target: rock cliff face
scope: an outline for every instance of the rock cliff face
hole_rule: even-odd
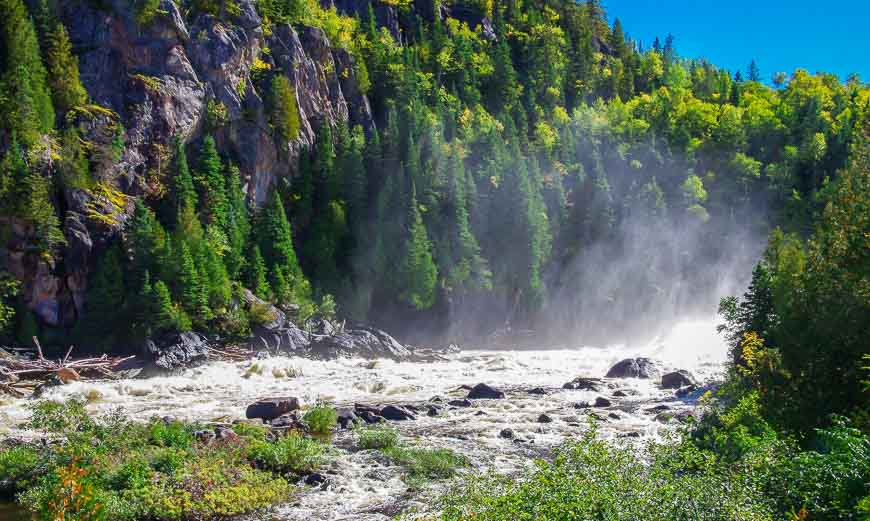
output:
[[[253,0],[237,0],[239,10],[232,16],[200,15],[188,20],[172,0],[161,0],[158,16],[143,26],[137,23],[130,0],[109,0],[99,3],[74,0],[60,0],[59,10],[79,60],[81,79],[95,105],[103,108],[81,116],[86,139],[103,147],[112,158],[92,165],[104,187],[101,192],[72,190],[64,195],[67,210],[63,226],[68,243],[61,263],[53,264],[28,254],[16,245],[26,242],[28,230],[15,228],[0,259],[24,284],[22,292],[26,305],[50,326],[72,325],[83,305],[88,273],[100,252],[121,233],[133,206],[124,195],[144,196],[162,176],[176,135],[188,143],[199,141],[205,131],[213,133],[222,154],[230,157],[240,168],[251,203],[260,204],[277,178],[293,177],[300,152],[312,146],[318,126],[343,121],[369,129],[374,125],[369,102],[357,84],[352,57],[345,50],[334,48],[322,30],[308,27],[273,26],[270,36],[265,34]],[[295,88],[303,128],[296,139],[288,143],[279,143],[269,126],[264,91],[268,82],[253,80],[257,64],[268,74],[284,74]],[[220,107],[221,125],[210,125],[209,107]]]

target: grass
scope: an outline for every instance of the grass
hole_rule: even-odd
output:
[[[401,466],[405,469],[407,481],[414,485],[419,485],[430,480],[448,479],[454,476],[459,468],[467,466],[468,462],[466,458],[448,449],[432,449],[406,446],[400,443],[397,431],[391,427],[375,426],[360,428],[358,435],[358,445],[361,449],[370,450],[378,450],[396,464]]]
[[[202,442],[193,434],[207,426],[156,419],[143,423],[131,422],[118,413],[100,417],[87,415],[83,401],[70,401],[62,404],[43,401],[35,405],[29,427],[59,441],[46,444],[40,442],[0,448],[0,494],[10,499],[14,497],[40,521],[183,521],[229,517],[252,512],[290,499],[294,490],[285,475],[314,471],[323,461],[327,451],[323,444],[295,432],[275,440],[266,427],[243,423],[232,426],[238,436]]]
[[[309,428],[312,433],[319,434],[328,434],[332,432],[337,423],[337,413],[335,409],[327,405],[317,404],[303,415],[302,420]]]
[[[358,443],[359,447],[365,450],[379,450],[392,449],[398,445],[398,433],[394,428],[376,426],[359,429],[358,436]]]

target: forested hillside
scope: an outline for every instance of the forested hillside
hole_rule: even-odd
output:
[[[481,338],[495,331],[530,329],[605,341],[630,318],[638,329],[712,303],[720,292],[745,282],[769,232],[776,226],[804,237],[829,202],[870,109],[870,91],[858,80],[802,71],[761,79],[753,61],[746,72],[722,70],[705,61],[682,58],[672,36],[643,47],[629,38],[618,20],[610,26],[598,1],[543,0],[467,1],[196,0],[190,1],[2,0],[2,86],[0,90],[3,302],[0,318],[7,338],[27,344],[35,333],[48,343],[110,348],[165,331],[194,329],[228,337],[243,336],[262,316],[237,302],[242,287],[293,312],[300,321],[318,312],[379,324],[414,338]]]

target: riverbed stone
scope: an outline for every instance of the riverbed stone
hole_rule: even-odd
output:
[[[261,399],[247,407],[245,416],[249,419],[262,419],[266,421],[270,421],[294,410],[298,410],[300,406],[298,398],[292,397],[279,397],[275,398],[267,398]]]
[[[683,370],[673,371],[662,376],[661,381],[661,387],[664,389],[678,389],[685,386],[694,385],[695,383],[694,377],[687,371]]]
[[[456,399],[448,402],[448,405],[456,407],[470,407],[472,406],[472,402],[470,400],[466,399]]]
[[[601,379],[584,377],[578,377],[573,380],[564,384],[562,389],[571,390],[579,390],[599,392],[604,387],[604,383]]]
[[[650,379],[659,375],[659,371],[653,362],[648,358],[629,358],[621,361],[614,365],[606,374],[606,378],[629,378]]]
[[[404,407],[393,405],[387,405],[381,409],[380,414],[383,417],[388,420],[397,421],[415,420],[416,416],[408,409]]]
[[[553,419],[549,416],[546,414],[542,414],[538,416],[537,421],[539,423],[552,423]]]
[[[595,399],[594,406],[597,407],[610,407],[612,404],[611,400],[608,399],[600,396]]]
[[[467,396],[468,399],[501,399],[505,398],[505,393],[488,385],[483,383],[479,383],[470,390]]]

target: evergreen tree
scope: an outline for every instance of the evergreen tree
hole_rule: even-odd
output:
[[[79,76],[78,59],[72,52],[71,44],[65,27],[58,22],[49,35],[48,42],[47,62],[55,109],[62,115],[71,109],[87,103],[87,93],[81,83]]]
[[[435,292],[438,274],[436,266],[432,256],[431,245],[417,205],[415,190],[412,183],[410,196],[406,208],[406,220],[401,257],[395,275],[395,283],[397,287],[400,301],[419,310],[429,309],[435,302]]]
[[[182,331],[190,328],[186,317],[182,318],[179,316],[180,310],[176,309],[172,302],[170,292],[166,284],[161,280],[157,280],[153,286],[152,292],[153,314],[151,320],[152,333],[157,333],[174,330]]]
[[[197,265],[196,258],[186,242],[180,242],[179,247],[179,256],[178,277],[176,294],[184,309],[200,323],[210,319],[211,311],[208,304],[208,292],[207,281],[202,280],[202,271]]]
[[[97,345],[103,347],[109,347],[119,340],[120,332],[117,327],[125,313],[124,282],[122,267],[122,257],[119,244],[115,243],[100,257],[95,270],[89,282],[85,300],[84,314],[77,324],[77,330],[75,336],[81,339],[83,343]]]
[[[3,102],[0,115],[10,126],[9,131],[17,133],[23,144],[28,147],[35,143],[38,135],[50,132],[54,128],[55,116],[47,79],[47,73],[42,61],[34,24],[23,1],[19,0],[0,0],[0,10],[3,14],[0,41],[2,41],[0,63],[3,67],[0,79],[0,86],[7,96],[0,98]]]
[[[60,163],[60,169],[63,185],[69,188],[90,189],[94,182],[90,174],[90,164],[86,154],[84,145],[78,131],[75,127],[71,126],[63,131],[61,144]]]
[[[301,122],[295,92],[287,77],[279,73],[272,77],[269,93],[269,100],[271,107],[271,124],[276,134],[283,143],[281,149],[285,148],[287,142],[296,139],[301,128]]]
[[[227,230],[229,213],[226,189],[226,182],[222,165],[216,147],[214,139],[210,136],[205,136],[200,154],[200,169],[196,179],[203,206],[203,216],[206,223],[219,225],[222,229]]]
[[[233,165],[228,165],[226,172],[227,196],[227,220],[225,230],[228,242],[228,249],[224,256],[224,260],[230,278],[237,279],[245,265],[244,250],[250,234],[250,226],[248,209],[241,183],[241,176],[238,168]]]
[[[267,300],[271,299],[271,290],[267,278],[267,269],[259,247],[255,243],[251,249],[251,254],[246,266],[247,270],[245,280],[246,286],[257,296],[262,299]]]
[[[761,82],[761,75],[760,70],[757,65],[755,60],[753,59],[750,63],[747,70],[748,74],[748,80],[752,82]]]
[[[189,209],[195,212],[198,200],[192,177],[189,168],[184,144],[180,136],[176,136],[174,140],[174,154],[172,168],[173,181],[174,185],[175,205],[174,211],[176,216],[180,215],[184,209]]]

